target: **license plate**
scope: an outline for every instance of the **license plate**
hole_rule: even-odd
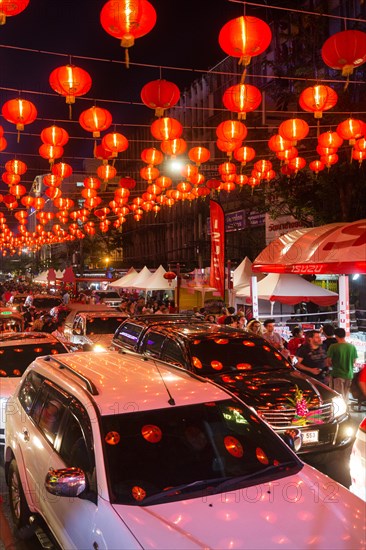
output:
[[[309,444],[315,443],[319,441],[319,434],[318,430],[316,430],[314,431],[302,432],[302,442],[304,445]]]

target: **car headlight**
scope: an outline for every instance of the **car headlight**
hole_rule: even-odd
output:
[[[346,414],[347,412],[347,405],[345,401],[342,396],[337,396],[333,398],[332,399],[333,413],[333,417],[336,418],[340,417]]]
[[[105,352],[108,350],[105,347],[99,344],[95,344],[92,348],[92,351],[95,352],[99,353],[100,352]]]

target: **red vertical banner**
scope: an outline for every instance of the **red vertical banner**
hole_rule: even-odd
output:
[[[216,201],[210,199],[210,218],[211,240],[211,259],[210,282],[210,286],[217,289],[223,299],[225,299],[225,221],[223,209]]]

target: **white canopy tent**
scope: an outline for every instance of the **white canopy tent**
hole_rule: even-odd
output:
[[[245,257],[243,261],[236,268],[233,273],[233,287],[235,291],[240,289],[246,286],[249,286],[251,282],[251,278],[253,274],[252,269],[252,263],[248,257]],[[263,274],[257,274],[258,281],[262,279],[266,276]]]
[[[326,306],[332,305],[338,301],[338,294],[318,286],[307,281],[298,275],[282,273],[270,273],[257,284],[257,294],[258,298],[271,301],[272,304],[277,301],[281,303],[293,305],[300,302],[313,302],[319,305]],[[251,288],[248,286],[237,291],[237,296],[251,296]]]
[[[170,285],[168,280],[163,277],[166,271],[161,264],[158,269],[152,274],[146,282],[143,288],[146,290],[174,290],[177,284],[176,279],[170,281]]]
[[[135,279],[131,281],[131,282],[127,288],[141,289],[145,289],[147,281],[152,274],[150,270],[145,266],[144,267],[136,276]]]
[[[48,277],[47,279],[48,274],[48,270],[42,272],[38,275],[35,277],[33,281],[36,283],[48,283]]]
[[[108,285],[109,287],[120,288],[127,288],[135,281],[138,274],[138,273],[132,266],[125,275],[119,279],[113,282]]]

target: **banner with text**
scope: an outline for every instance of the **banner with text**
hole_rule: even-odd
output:
[[[225,221],[223,209],[216,201],[210,199],[210,218],[211,240],[211,259],[210,282],[210,286],[216,288],[222,297],[223,299],[225,295]]]

